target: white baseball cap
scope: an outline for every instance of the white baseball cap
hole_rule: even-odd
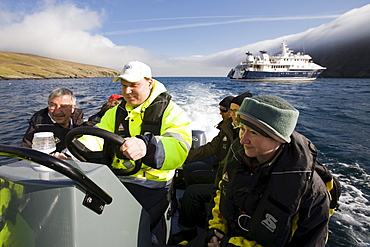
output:
[[[131,61],[124,66],[119,76],[114,78],[112,81],[114,83],[121,79],[123,79],[130,82],[136,82],[144,78],[152,78],[151,68],[147,65],[146,64],[139,61]]]

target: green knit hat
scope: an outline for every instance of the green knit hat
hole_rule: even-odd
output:
[[[267,136],[282,143],[290,143],[290,136],[294,130],[298,121],[299,111],[292,106],[289,102],[279,97],[271,95],[263,95],[244,99],[239,110],[236,114],[240,122],[246,125],[265,136]]]

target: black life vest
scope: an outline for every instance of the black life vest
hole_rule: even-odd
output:
[[[232,124],[232,119],[230,118],[228,119],[220,122],[217,128],[220,129],[221,139],[221,145],[218,150],[216,163],[217,161],[216,168],[217,168],[220,162],[225,158],[227,154],[231,144],[238,136],[238,129],[233,129]]]
[[[272,165],[261,168],[258,172],[252,173],[243,165],[242,160],[243,147],[239,144],[237,151],[232,148],[228,156],[221,185],[221,197],[220,206],[220,211],[227,221],[229,225],[229,236],[243,236],[248,239],[252,239],[264,246],[281,246],[287,243],[291,234],[292,224],[292,216],[298,212],[300,205],[304,199],[311,187],[313,177],[314,175],[316,180],[319,176],[314,170],[316,162],[317,151],[313,144],[303,136],[294,131],[291,143],[285,145],[277,159],[273,163]]]
[[[141,134],[151,133],[154,135],[160,135],[163,114],[169,103],[171,99],[171,95],[165,92],[156,97],[156,98],[148,107],[145,111],[141,128]],[[115,129],[115,133],[123,137],[130,137],[129,126],[129,121],[125,119],[128,115],[126,108],[125,109],[126,102],[122,101],[118,107],[116,112]],[[122,124],[123,128],[120,127],[120,124]]]
[[[325,166],[319,162],[317,162],[315,167],[315,171],[316,171],[327,186],[328,191],[329,189],[330,199],[330,215],[331,215],[336,211],[341,211],[339,207],[340,206],[339,201],[339,200],[341,193],[341,185],[339,180],[336,176],[332,175],[330,171],[328,170],[326,166]]]
[[[151,104],[145,110],[141,127],[141,133],[142,135],[150,133],[154,135],[160,135],[163,114],[169,103],[172,97],[168,93],[164,92],[155,98]],[[126,101],[123,100],[118,106],[116,111],[115,128],[114,133],[123,137],[130,137],[129,126],[129,120],[125,120],[128,115],[127,111],[125,107]],[[112,164],[114,153],[118,159],[127,159],[122,153],[118,151],[119,147],[112,147],[109,143],[104,143],[105,157],[101,162],[109,166]]]

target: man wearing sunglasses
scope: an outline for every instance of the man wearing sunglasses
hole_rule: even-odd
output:
[[[230,103],[233,98],[233,96],[226,96],[219,104],[219,108],[220,114],[222,117],[222,122],[221,120],[220,124],[230,118]]]
[[[220,101],[219,106],[219,110],[223,120],[216,126],[220,131],[211,141],[204,145],[194,149],[190,150],[189,154],[183,166],[184,181],[186,186],[183,197],[181,201],[181,207],[178,222],[178,226],[182,230],[172,236],[172,244],[175,245],[184,241],[189,241],[198,235],[196,226],[204,227],[206,210],[205,205],[211,198],[211,194],[213,190],[213,184],[219,164],[226,155],[228,151],[229,147],[233,140],[237,138],[238,134],[232,124],[230,104],[238,97],[228,96]]]
[[[84,112],[82,110],[76,108],[76,98],[71,90],[64,88],[57,88],[52,91],[48,98],[48,107],[38,111],[31,118],[29,122],[29,126],[22,140],[22,146],[30,148],[32,147],[32,141],[34,133],[39,132],[53,132],[56,143],[56,152],[62,152],[66,148],[65,143],[65,137],[69,130],[82,125]]]

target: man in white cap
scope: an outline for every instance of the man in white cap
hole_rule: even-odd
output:
[[[124,99],[120,105],[108,110],[96,126],[125,137],[126,141],[115,154],[112,161],[112,167],[119,169],[130,168],[133,161],[141,159],[143,164],[139,172],[130,176],[117,176],[120,180],[152,217],[152,228],[158,221],[158,214],[151,212],[156,210],[156,205],[160,204],[165,200],[173,178],[175,170],[183,164],[191,147],[191,135],[190,120],[182,108],[172,101],[170,95],[166,93],[166,88],[162,83],[152,78],[150,66],[138,61],[132,61],[125,65],[119,76],[114,78],[113,82],[120,82],[122,86],[122,95]]]

